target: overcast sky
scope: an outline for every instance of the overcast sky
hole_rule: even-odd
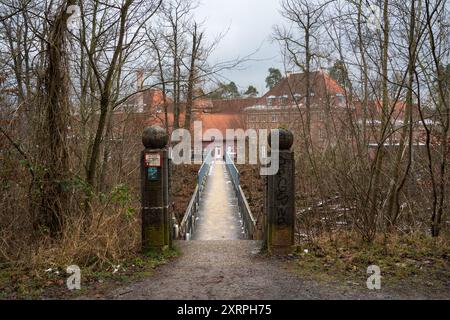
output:
[[[254,85],[262,95],[266,90],[265,81],[269,67],[276,67],[283,71],[279,48],[278,44],[271,41],[272,30],[274,25],[281,22],[278,0],[201,0],[200,5],[196,13],[198,19],[203,20],[208,38],[212,39],[228,30],[210,60],[212,62],[230,60],[239,56],[243,57],[252,53],[259,47],[259,51],[251,58],[259,61],[249,61],[242,67],[246,69],[227,72],[223,74],[226,78],[235,82],[241,90],[245,90],[250,84]]]

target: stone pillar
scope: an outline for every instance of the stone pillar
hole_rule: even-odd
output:
[[[168,136],[163,128],[156,126],[152,126],[144,129],[142,139],[145,148],[141,153],[141,204],[142,208],[141,212],[142,222],[142,250],[145,252],[154,249],[162,250],[171,247],[171,225],[168,208],[169,200],[168,192],[169,186],[168,173],[169,169],[168,150],[167,146],[168,142]]]
[[[284,254],[292,250],[294,243],[295,219],[295,169],[294,152],[290,150],[293,143],[293,135],[289,130],[281,129],[276,129],[279,134],[279,150],[270,150],[272,159],[278,155],[279,161],[279,169],[277,173],[266,177],[266,197],[265,201],[266,217],[266,234],[265,236],[266,246],[269,252]],[[269,134],[268,141],[270,146],[271,138]]]

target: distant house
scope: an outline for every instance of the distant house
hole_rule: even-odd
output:
[[[193,119],[195,121],[201,121],[202,125],[202,146],[204,150],[210,143],[215,144],[213,147],[215,156],[219,157],[223,156],[224,148],[228,148],[226,151],[233,153],[237,151],[237,140],[235,136],[227,136],[227,129],[240,129],[245,130],[246,125],[244,109],[254,104],[259,100],[256,98],[240,98],[238,99],[225,99],[215,100],[207,99],[210,103],[210,108],[196,113]],[[211,128],[219,131],[222,137],[222,140],[206,135]]]
[[[116,136],[139,136],[146,125],[158,125],[165,128],[167,123],[168,132],[171,133],[174,128],[173,124],[174,122],[173,101],[170,95],[166,97],[165,106],[163,92],[159,89],[153,87],[143,91],[142,81],[142,75],[139,71],[136,76],[137,82],[136,89],[142,91],[134,95],[119,107],[113,114],[113,125]],[[222,156],[227,142],[226,129],[244,129],[245,125],[244,108],[257,103],[257,98],[227,99],[214,100],[202,97],[193,100],[191,130],[194,134],[194,121],[200,121],[202,125],[202,150],[191,150],[197,152],[202,152],[209,144],[216,145],[213,147],[215,155]],[[184,101],[179,104],[180,115],[179,119],[180,127],[184,127],[186,104]],[[212,133],[211,129],[217,129],[223,139],[212,136],[203,139],[206,133]],[[234,138],[233,141],[228,142],[229,148],[231,152],[235,151],[236,142]],[[167,120],[166,122],[165,108],[167,108]]]
[[[246,115],[246,128],[258,129],[269,129],[281,127],[289,128],[294,134],[294,136],[302,136],[306,131],[307,125],[307,100],[306,75],[303,73],[290,73],[285,77],[262,97],[258,99],[258,103],[252,106],[247,107],[244,111]],[[332,120],[334,129],[343,125],[346,117],[354,112],[353,104],[348,104],[344,89],[334,80],[323,71],[310,72],[310,90],[309,94],[310,108],[310,119],[311,139],[313,144],[317,146],[323,146],[327,144],[332,143],[335,136],[328,136],[327,125],[330,125]]]
[[[310,92],[306,93],[306,75],[302,73],[290,73],[261,97],[226,99],[213,99],[202,97],[193,100],[191,130],[194,134],[194,121],[201,121],[202,150],[191,150],[197,153],[203,152],[208,145],[212,145],[216,156],[222,156],[226,146],[229,152],[236,152],[237,146],[235,137],[227,137],[227,129],[258,130],[282,127],[289,128],[297,139],[304,139],[307,120],[306,98],[309,94],[310,108],[310,122],[311,142],[313,146],[321,149],[336,145],[337,140],[343,142],[349,147],[355,140],[355,132],[361,137],[361,130],[367,130],[367,147],[371,149],[378,148],[380,128],[382,121],[381,102],[369,101],[366,110],[362,110],[362,103],[357,100],[350,101],[346,91],[324,71],[310,72]],[[115,132],[133,131],[139,136],[145,126],[156,124],[166,128],[166,120],[169,133],[173,131],[173,100],[167,95],[165,105],[162,91],[153,87],[136,94],[114,113],[114,122]],[[399,100],[395,105],[390,116],[391,121],[389,125],[390,135],[383,145],[397,147],[403,122],[406,103]],[[417,145],[423,145],[423,127],[414,110],[414,138]],[[182,101],[179,106],[180,110],[180,126],[183,127],[186,104]],[[137,90],[142,89],[142,75],[137,73]],[[220,133],[221,139],[214,136],[213,128]],[[428,118],[427,125],[434,126],[435,122]],[[133,126],[128,126],[131,118]],[[164,111],[167,107],[167,120]]]

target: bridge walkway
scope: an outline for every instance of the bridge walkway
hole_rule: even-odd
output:
[[[245,233],[243,229],[242,220],[239,214],[239,210],[237,198],[228,172],[226,168],[225,162],[220,159],[215,159],[211,165],[205,187],[201,197],[196,223],[196,230],[192,240],[236,240],[245,239]]]

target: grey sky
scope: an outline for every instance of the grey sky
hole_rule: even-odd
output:
[[[262,95],[265,91],[265,79],[269,67],[277,67],[283,71],[278,43],[271,43],[272,26],[281,22],[278,0],[201,0],[200,6],[197,10],[196,15],[201,20],[205,20],[204,26],[209,39],[213,39],[218,35],[228,30],[225,36],[221,41],[210,62],[229,60],[238,56],[242,57],[250,54],[260,47],[260,50],[251,58],[259,61],[249,61],[242,67],[246,69],[225,72],[224,76],[228,79],[234,81],[240,89],[244,89],[250,84],[254,85]]]

